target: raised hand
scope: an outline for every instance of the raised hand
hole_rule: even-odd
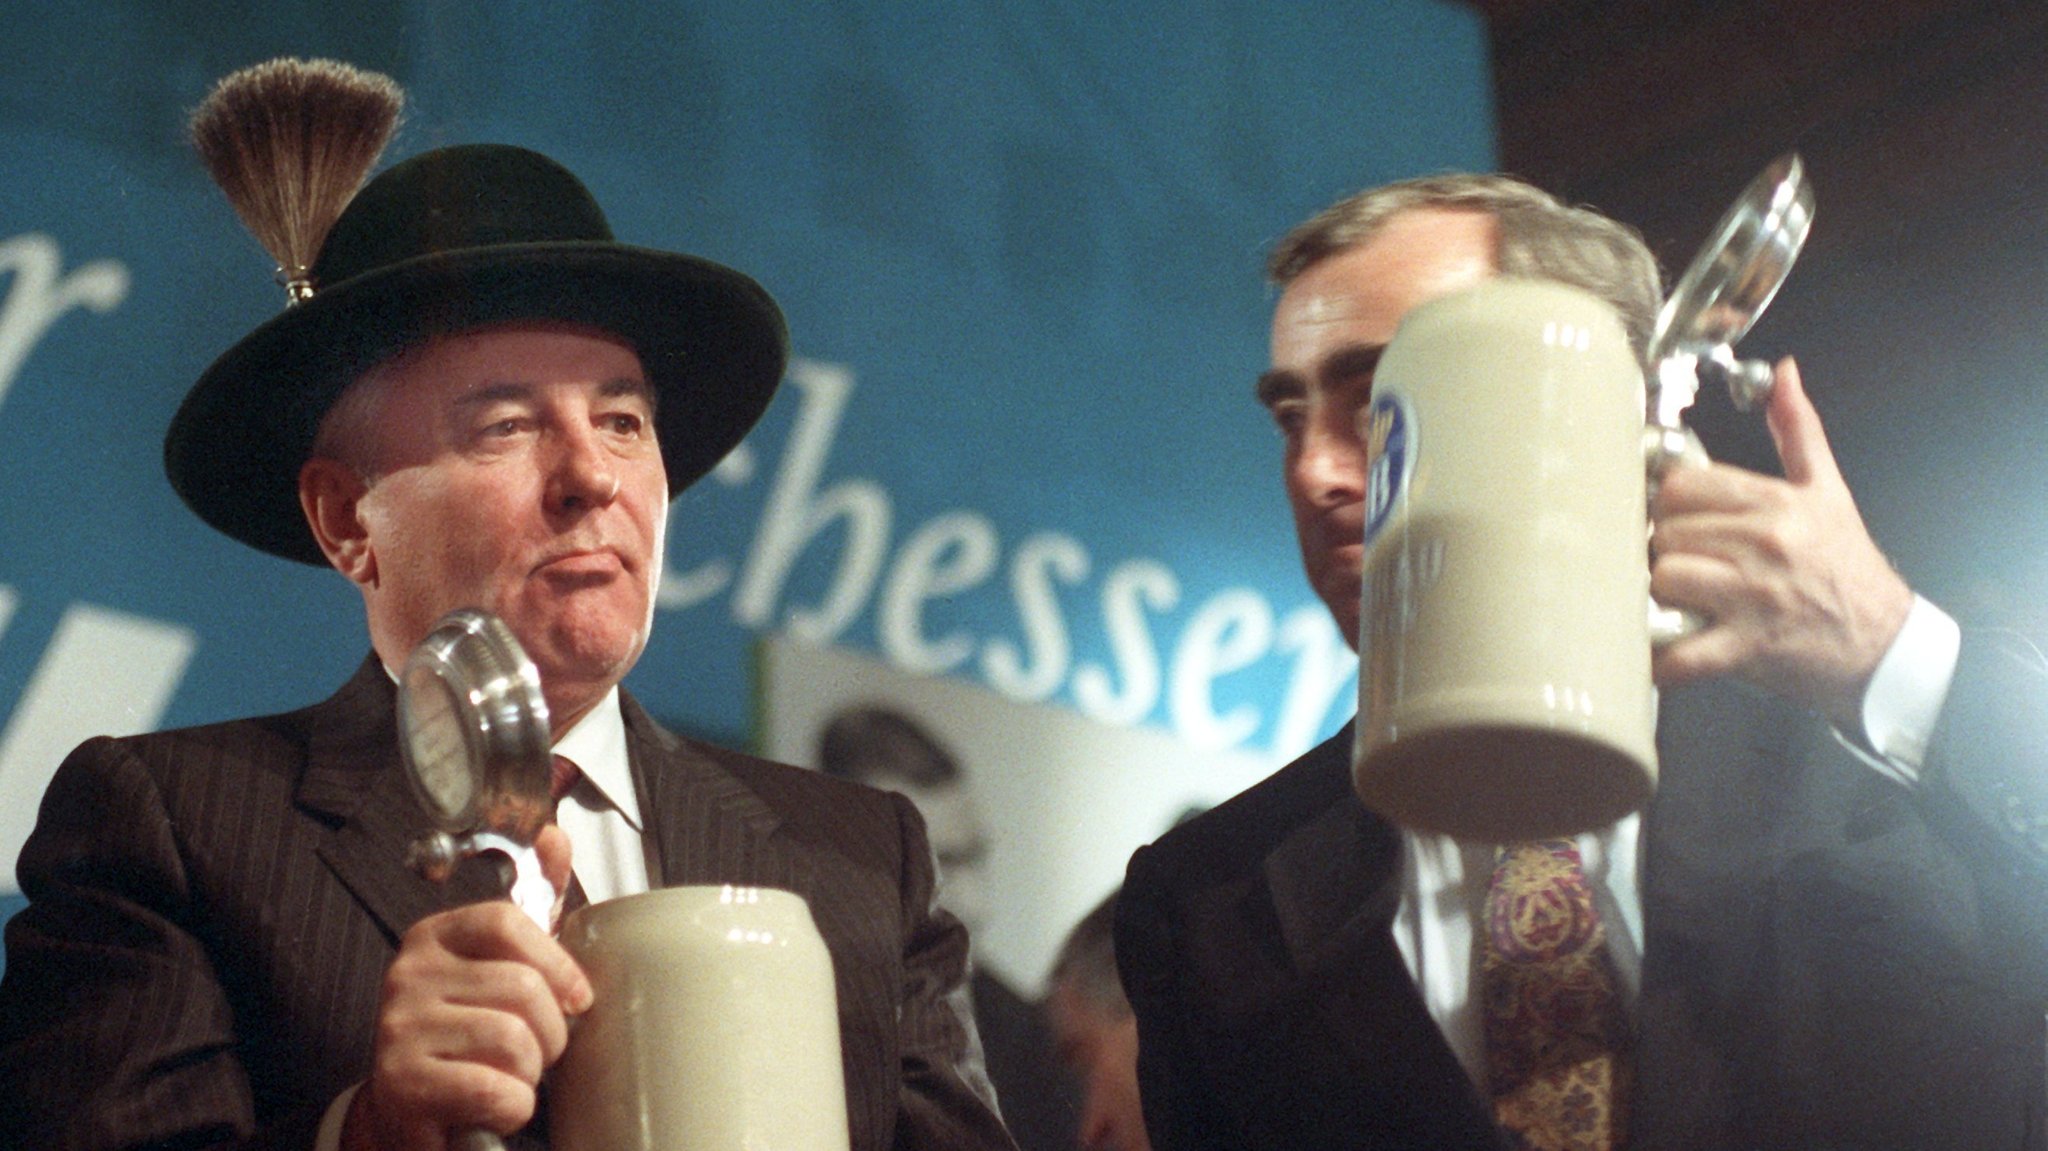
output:
[[[1664,473],[1653,511],[1651,592],[1661,604],[1694,610],[1708,620],[1702,630],[1659,649],[1652,666],[1658,684],[1671,686],[1719,675],[1734,675],[1813,709],[1846,731],[1861,731],[1861,699],[1871,675],[1902,627],[1912,603],[1912,592],[1871,538],[1831,452],[1820,419],[1804,391],[1796,364],[1788,357],[1777,364],[1767,419],[1785,474],[1781,480],[1725,464],[1673,468]]]

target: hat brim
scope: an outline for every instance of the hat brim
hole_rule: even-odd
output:
[[[755,281],[734,269],[692,256],[603,242],[544,242],[464,249],[414,258],[353,279],[277,315],[227,351],[206,370],[174,416],[165,440],[165,470],[177,494],[209,525],[262,551],[309,564],[327,563],[303,517],[296,487],[322,418],[346,386],[375,365],[428,338],[524,319],[586,324],[613,334],[633,346],[656,393],[656,422],[671,498],[702,476],[739,443],[767,408],[789,357],[787,329],[777,305]]]

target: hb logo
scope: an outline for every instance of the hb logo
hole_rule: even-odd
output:
[[[1364,538],[1368,545],[1384,526],[1396,502],[1405,489],[1413,456],[1413,424],[1407,404],[1397,396],[1383,396],[1376,399],[1366,418],[1367,473]]]

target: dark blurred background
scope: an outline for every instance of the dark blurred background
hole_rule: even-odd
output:
[[[1500,167],[1640,227],[1671,277],[1680,273],[1728,203],[1773,155],[1796,148],[1806,160],[1818,195],[1815,227],[1798,267],[1742,349],[1750,356],[1796,354],[1870,526],[1915,587],[1966,619],[2023,626],[2040,636],[2048,613],[2048,486],[2039,448],[2048,429],[2048,5],[2036,0],[1623,0],[1468,0],[1488,22]],[[1776,462],[1760,420],[1733,412],[1724,395],[1703,393],[1694,421],[1715,454],[1762,467]]]

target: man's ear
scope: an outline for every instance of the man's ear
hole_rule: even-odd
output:
[[[356,470],[337,460],[318,456],[309,459],[300,470],[298,489],[301,506],[314,537],[331,565],[354,583],[366,587],[374,586],[377,578],[375,556],[358,507],[368,485]]]

